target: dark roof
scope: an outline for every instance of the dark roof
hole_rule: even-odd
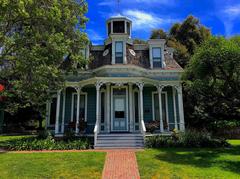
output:
[[[128,43],[126,52],[127,60],[127,64],[130,64],[139,66],[145,68],[150,68],[149,51],[149,49],[147,48],[143,50],[139,50],[134,48],[134,46],[129,44]],[[106,46],[104,50],[91,50],[90,48],[90,59],[89,68],[91,69],[95,69],[102,66],[107,65],[111,65],[112,54],[111,53],[112,49],[111,44],[107,46]],[[167,65],[163,68],[161,69],[170,70],[175,70],[182,69],[180,65],[168,54],[165,54],[165,63]],[[129,49],[135,49],[134,52],[135,50],[136,55],[134,56],[130,53]],[[103,57],[103,53],[107,48],[109,51],[108,55],[104,56]]]

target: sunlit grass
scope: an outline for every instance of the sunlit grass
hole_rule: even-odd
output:
[[[146,149],[145,151],[137,153],[137,157],[141,178],[145,179],[158,178],[222,178],[240,178],[240,140],[231,140],[228,142],[234,145],[230,148],[214,149],[208,149],[196,148],[192,149],[186,148],[173,148],[151,149]]]

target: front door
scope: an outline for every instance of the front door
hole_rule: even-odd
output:
[[[112,122],[112,131],[120,132],[123,131],[127,131],[127,112],[126,114],[127,109],[126,92],[126,88],[122,88],[118,89],[119,88],[114,88],[113,91],[113,102],[112,115],[113,113]]]

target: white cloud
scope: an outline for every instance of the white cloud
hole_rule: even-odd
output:
[[[105,0],[107,1],[103,1],[97,4],[100,6],[111,6],[116,5],[116,1]]]
[[[221,20],[224,25],[225,31],[225,35],[228,37],[232,35],[232,33],[235,21],[239,18],[240,18],[240,4],[234,4],[229,1],[221,0],[215,0],[216,7],[217,11],[215,12],[217,17]]]
[[[136,10],[125,10],[127,11],[123,11],[123,15],[126,16],[132,20],[133,24],[133,30],[144,30],[148,31],[149,29],[160,28],[160,27],[162,28],[168,25],[174,21],[176,20],[164,17],[159,17],[155,14],[149,13],[144,11]]]
[[[240,16],[240,4],[233,6],[229,6],[224,9],[223,12],[225,14],[231,18],[237,18],[235,17]]]
[[[120,0],[120,6],[125,6],[125,7],[127,6],[134,5],[135,7],[141,5],[145,5],[152,6],[159,5],[174,6],[176,4],[176,0]],[[103,0],[102,2],[98,3],[98,5],[103,6],[117,6],[117,0]]]
[[[90,40],[94,42],[103,41],[104,39],[102,36],[95,31],[91,29],[87,29],[87,33],[89,38],[90,38]]]

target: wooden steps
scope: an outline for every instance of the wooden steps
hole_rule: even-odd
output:
[[[111,134],[111,133],[109,134],[99,134],[97,137],[97,142],[95,148],[96,149],[109,149],[128,148],[143,148],[144,146],[144,142],[142,134],[137,134],[133,133],[129,134],[123,133],[114,134],[116,133]]]

